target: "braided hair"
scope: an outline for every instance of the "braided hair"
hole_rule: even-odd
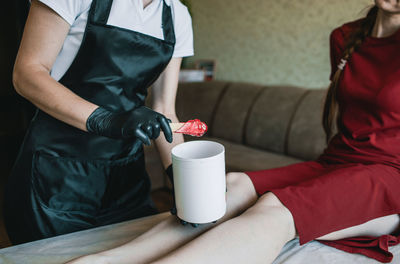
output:
[[[323,111],[323,121],[322,119],[323,126],[326,136],[326,141],[329,142],[333,132],[333,127],[335,122],[337,122],[337,127],[340,133],[343,130],[339,124],[339,117],[338,119],[339,112],[337,98],[337,89],[340,77],[343,70],[347,62],[350,59],[353,52],[357,50],[362,44],[366,37],[370,36],[376,20],[378,12],[378,7],[375,5],[369,10],[365,19],[363,19],[358,29],[351,33],[345,46],[345,49],[342,55],[342,58],[337,70],[333,76],[332,81],[328,89]]]

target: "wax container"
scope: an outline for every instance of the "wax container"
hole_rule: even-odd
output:
[[[176,146],[172,150],[172,159],[174,179],[175,197],[177,212],[178,217],[186,222],[200,224],[209,223],[217,220],[224,216],[226,209],[225,151],[224,146],[216,142],[210,141],[198,141],[186,142]]]

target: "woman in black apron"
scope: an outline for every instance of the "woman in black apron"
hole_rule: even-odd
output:
[[[150,182],[145,170],[142,142],[150,145],[150,139],[158,139],[161,129],[168,142],[172,143],[172,134],[165,116],[144,106],[148,87],[154,83],[170,62],[175,47],[175,36],[171,9],[163,0],[162,23],[164,39],[160,39],[137,32],[106,24],[111,10],[113,0],[92,0],[84,36],[78,53],[69,69],[58,82],[71,91],[50,91],[48,97],[31,100],[38,108],[25,138],[6,189],[5,216],[6,225],[11,241],[15,244],[67,233],[144,216],[156,213],[149,195],[150,189]],[[30,67],[17,58],[15,74],[16,89],[28,99],[33,98],[28,91],[23,92],[17,88],[26,85],[18,72],[18,67]],[[20,51],[18,57],[29,58],[31,51]],[[31,25],[28,18],[26,32],[38,25]],[[30,17],[38,14],[32,5]],[[23,37],[32,40],[32,32]],[[62,116],[69,111],[75,114]],[[49,73],[37,71],[37,75]],[[49,43],[49,48],[58,43]],[[180,61],[174,67],[179,69]],[[33,2],[36,7],[42,4]],[[165,142],[160,146],[166,146]]]

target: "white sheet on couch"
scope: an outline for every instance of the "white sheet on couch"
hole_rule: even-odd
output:
[[[359,254],[351,254],[322,244],[316,241],[310,242],[302,246],[299,245],[298,239],[295,239],[286,244],[279,256],[272,264],[344,264],[374,264],[381,263],[377,261]],[[394,255],[394,257],[391,263],[400,263],[400,245],[390,248],[390,250]]]
[[[123,244],[138,236],[162,220],[168,217],[169,213],[165,213],[149,217],[92,229],[33,242],[19,245],[0,250],[0,264],[56,264],[63,263],[77,256],[96,252]],[[329,247],[317,242],[310,242],[300,247],[297,238],[286,244],[278,258],[272,264],[377,264],[379,262],[361,255],[351,254]],[[400,263],[400,245],[389,249],[396,255],[392,263]]]

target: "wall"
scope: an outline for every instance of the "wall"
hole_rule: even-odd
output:
[[[241,81],[268,84],[283,84],[303,86],[314,88],[326,87],[329,82],[328,78],[330,70],[329,59],[329,34],[336,27],[348,21],[354,20],[364,15],[366,7],[373,4],[373,0],[296,0],[244,0],[189,0],[193,17],[193,22],[195,34],[195,56],[185,61],[187,66],[192,67],[195,60],[200,59],[217,59],[217,79],[224,80]]]

